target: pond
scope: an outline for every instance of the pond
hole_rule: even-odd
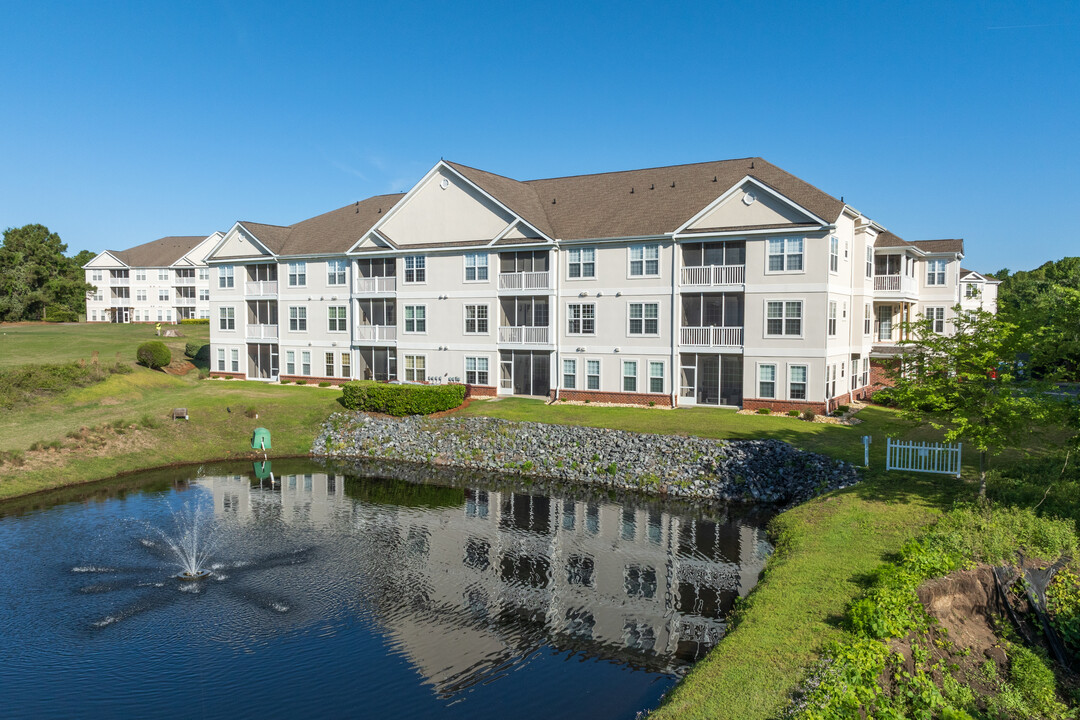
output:
[[[329,716],[437,718],[627,718],[656,705],[682,674],[722,636],[732,602],[755,585],[770,549],[763,527],[769,512],[625,497],[476,476],[389,479],[381,469],[278,460],[268,468],[248,462],[161,471],[35,501],[35,507],[0,506],[0,544],[7,561],[0,590],[0,701],[5,717],[276,717]],[[181,567],[170,546],[196,526],[208,576],[199,582],[176,579]]]

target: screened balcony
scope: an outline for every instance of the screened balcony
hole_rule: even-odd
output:
[[[393,342],[397,340],[396,301],[391,299],[363,299],[356,301],[356,321],[354,342]]]
[[[745,265],[745,241],[726,242],[688,243],[682,245],[683,266],[680,275],[682,286],[703,286],[744,285],[746,280]]]
[[[683,294],[681,308],[680,345],[699,347],[737,348],[743,346],[744,298],[742,293]]]
[[[500,300],[499,311],[498,343],[503,344],[519,345],[540,344],[552,343],[549,325],[549,305],[547,297],[508,297]]]
[[[257,264],[246,266],[245,294],[253,296],[274,296],[278,293],[277,272],[277,264]]]
[[[549,251],[528,251],[506,252],[499,253],[499,281],[498,290],[503,291],[526,291],[547,290],[552,288],[549,264]]]
[[[396,260],[392,258],[362,258],[357,261],[357,274],[354,294],[372,294],[393,293],[397,290],[396,273]]]

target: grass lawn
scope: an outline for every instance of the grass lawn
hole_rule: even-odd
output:
[[[101,363],[116,362],[118,352],[122,362],[135,362],[135,350],[140,343],[156,338],[154,324],[136,324],[90,323],[68,324],[36,323],[2,323],[0,327],[0,368],[26,364],[59,363],[91,358],[93,352],[97,350]],[[174,358],[183,357],[186,341],[209,342],[209,325],[168,325],[163,323],[162,327],[176,329],[185,337],[160,339],[170,347]]]

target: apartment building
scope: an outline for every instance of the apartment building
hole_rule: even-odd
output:
[[[239,222],[222,237],[206,259],[212,269],[212,370],[215,375],[309,381],[367,378],[385,381],[466,383],[472,395],[519,395],[633,404],[823,410],[869,393],[873,363],[896,349],[904,321],[931,310],[946,333],[952,306],[961,301],[961,286],[976,285],[984,303],[996,292],[996,280],[961,270],[962,240],[904,241],[849,205],[758,157],[524,182],[441,160],[408,193],[373,197],[288,227]]]
[[[87,296],[87,322],[137,323],[178,322],[183,319],[210,318],[210,290],[209,267],[204,261],[205,256],[223,236],[219,231],[209,236],[179,236],[167,237],[122,251],[106,250],[83,266],[87,282],[95,286],[95,290]]]

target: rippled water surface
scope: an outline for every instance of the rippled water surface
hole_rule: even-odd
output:
[[[764,514],[641,500],[615,500],[600,494],[543,491],[498,482],[460,479],[453,487],[362,477],[305,461],[275,462],[273,479],[258,480],[252,463],[159,473],[51,506],[13,511],[0,519],[0,545],[6,558],[0,589],[0,714],[6,717],[200,717],[633,718],[637,711],[653,707],[686,668],[722,636],[726,611],[756,582],[769,549],[763,534]],[[185,513],[201,513],[200,542],[210,541],[209,578],[194,584],[173,578],[180,568],[165,540],[181,531]]]

